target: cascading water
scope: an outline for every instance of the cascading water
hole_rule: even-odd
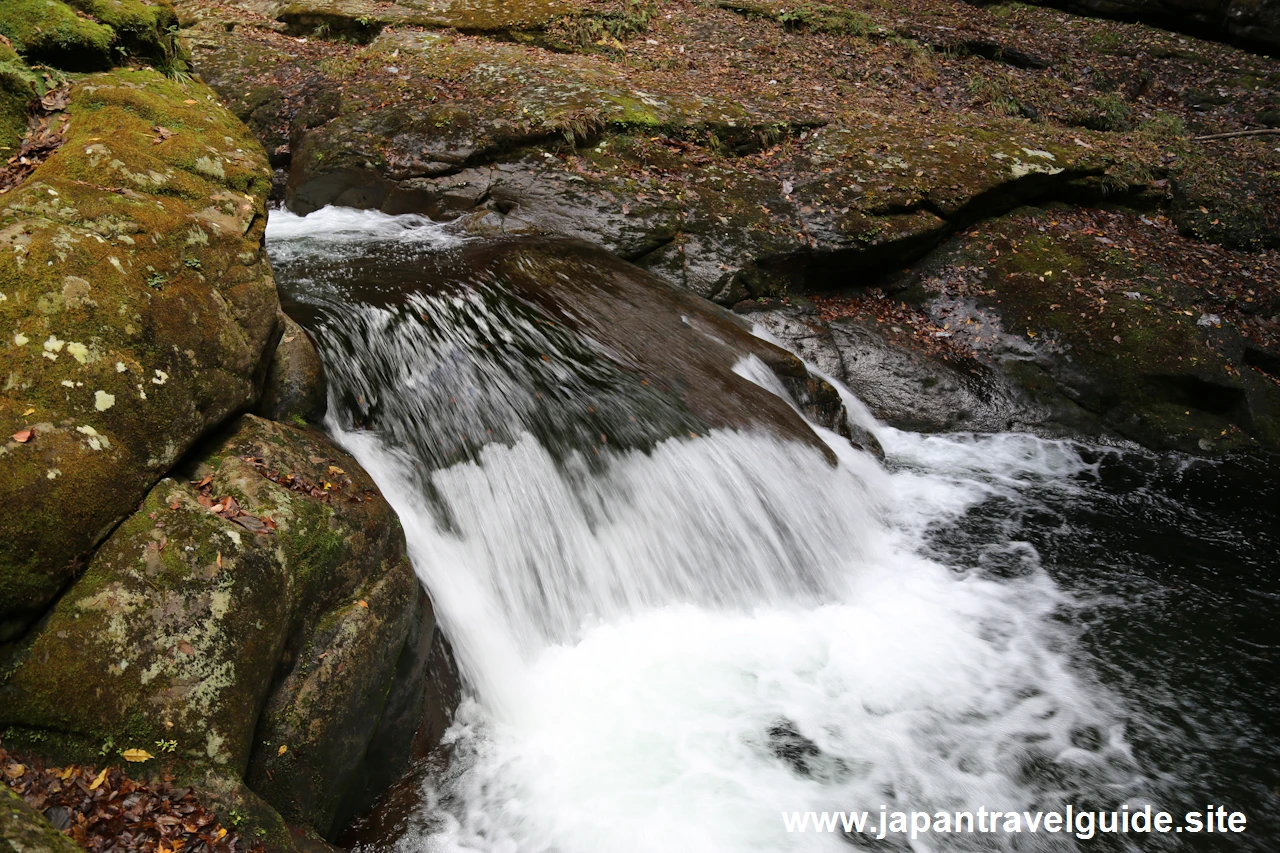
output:
[[[1105,589],[1072,591],[1041,564],[1047,543],[1080,535],[1064,507],[1088,502],[1114,456],[1027,436],[920,436],[870,424],[887,451],[887,467],[826,430],[818,430],[838,459],[767,433],[691,429],[691,413],[619,371],[590,340],[583,340],[537,308],[504,295],[502,277],[472,269],[414,293],[369,284],[368,265],[417,269],[458,241],[424,220],[327,209],[304,219],[274,213],[268,233],[279,280],[293,311],[318,334],[330,377],[330,429],[373,475],[404,522],[414,564],[429,589],[467,685],[467,698],[449,735],[451,760],[428,784],[396,847],[403,850],[617,853],[871,849],[954,850],[1182,849],[1174,837],[965,834],[888,840],[785,830],[782,812],[889,809],[939,811],[1141,807],[1146,802],[1179,813],[1204,805],[1178,764],[1191,760],[1203,724],[1187,712],[1180,734],[1099,670],[1111,649],[1082,639],[1089,622],[1114,604]],[[1258,834],[1273,825],[1277,806],[1248,788]],[[759,367],[743,361],[738,373],[773,385]],[[1263,835],[1231,837],[1231,849],[1246,849]],[[1134,746],[1135,737],[1162,742],[1169,753]],[[1156,705],[1179,701],[1147,685]],[[1265,770],[1253,770],[1252,788],[1266,787]]]

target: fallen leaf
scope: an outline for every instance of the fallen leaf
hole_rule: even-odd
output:
[[[287,745],[282,744],[279,748],[277,752],[277,756],[282,756],[286,753],[288,749]]]
[[[368,607],[367,601],[363,600],[359,600],[358,603],[359,606],[367,609]]]
[[[94,779],[89,786],[89,790],[95,790],[102,785],[106,778],[110,768],[104,768]]]
[[[23,430],[13,434],[12,439],[19,443],[26,443],[32,436],[32,431],[29,429]]]
[[[255,533],[262,533],[268,530],[267,526],[257,517],[250,515],[242,515],[231,519],[236,523],[248,530]]]
[[[150,760],[155,757],[145,750],[135,748],[126,750],[122,753],[122,757],[127,761],[134,763],[140,763]]]
[[[23,764],[15,763],[10,763],[5,768],[5,776],[10,779],[15,779],[20,777],[24,774],[26,769]]]
[[[346,472],[339,467],[330,465],[328,468],[328,473],[335,475],[344,475]]]
[[[216,558],[216,565],[220,570],[223,566],[223,561],[221,552],[218,552]]]
[[[197,101],[193,99],[185,99],[183,103],[188,105],[192,105],[197,103]]]
[[[34,408],[29,408],[23,412],[23,416],[25,417],[35,413],[36,409]]]

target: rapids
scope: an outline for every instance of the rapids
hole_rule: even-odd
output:
[[[1276,648],[1275,510],[1264,501],[1250,511],[1265,531],[1241,529],[1250,493],[1274,499],[1274,482],[1234,468],[1018,435],[916,435],[878,424],[851,398],[845,409],[885,447],[884,465],[826,428],[812,427],[830,452],[765,431],[707,427],[694,408],[634,381],[612,351],[536,303],[512,297],[492,269],[451,268],[463,241],[424,219],[326,208],[306,218],[274,212],[267,235],[286,308],[318,337],[330,379],[330,431],[372,474],[403,520],[415,568],[431,595],[464,677],[467,695],[447,738],[449,759],[423,771],[417,804],[381,844],[399,851],[484,851],[492,853],[731,853],[804,850],[1264,850],[1280,831],[1273,656]],[[1249,814],[1249,832],[1230,837],[1010,835],[926,836],[914,841],[785,831],[783,811],[938,810],[1154,807],[1180,815],[1212,801]],[[754,356],[743,354],[735,373],[775,394],[786,390]],[[400,280],[413,268],[433,269],[431,282]]]

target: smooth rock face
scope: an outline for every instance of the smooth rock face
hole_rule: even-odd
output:
[[[80,853],[81,849],[66,835],[54,828],[45,817],[26,804],[23,799],[0,781],[0,853]]]
[[[72,89],[66,143],[14,190],[0,198],[0,374],[6,377],[0,397],[0,501],[23,510],[0,517],[0,641],[11,638],[28,625],[82,567],[86,556],[195,441],[256,400],[266,366],[264,354],[277,333],[278,301],[262,245],[270,173],[259,146],[209,89],[195,82],[178,83],[152,71],[121,70],[81,79]]]
[[[456,697],[429,697],[427,663],[434,626],[431,608],[407,560],[400,524],[363,469],[320,435],[247,415],[176,479],[164,479],[98,550],[85,573],[32,634],[9,653],[0,690],[0,722],[17,739],[54,729],[59,743],[40,747],[74,761],[96,754],[103,743],[122,749],[172,741],[176,747],[160,757],[191,774],[202,768],[237,780],[248,771],[249,786],[290,821],[330,835],[367,795],[366,786],[386,786],[405,764],[425,707],[451,715]],[[365,755],[376,744],[378,756],[402,755],[387,766],[364,767]],[[234,498],[236,518],[216,511]],[[417,721],[404,715],[406,703],[418,710]]]
[[[272,358],[263,393],[255,413],[268,419],[300,425],[304,422],[316,424],[322,422],[327,406],[327,392],[323,365],[318,350],[307,332],[285,315],[281,339]]]

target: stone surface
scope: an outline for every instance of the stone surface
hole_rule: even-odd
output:
[[[185,68],[185,57],[173,34],[178,18],[167,0],[7,0],[0,8],[0,35],[7,37],[19,53],[34,64],[42,64],[71,71],[104,70],[118,64],[123,57],[137,57],[160,68]]]
[[[80,853],[81,848],[66,835],[54,828],[47,819],[29,806],[5,784],[0,783],[0,853]]]
[[[845,385],[880,420],[900,429],[929,432],[973,431],[984,432],[1040,430],[1048,416],[1048,411],[1037,406],[1004,378],[1000,371],[975,359],[948,361],[931,357],[906,343],[894,341],[871,321],[855,317],[824,323],[811,311],[777,309],[751,313],[750,318],[770,331],[796,353]]]
[[[356,804],[390,782],[407,760],[422,713],[451,714],[453,698],[427,695],[427,664],[434,623],[431,609],[405,556],[403,534],[393,512],[357,463],[318,434],[246,415],[175,478],[165,478],[98,550],[85,573],[32,634],[7,652],[0,689],[0,723],[16,746],[28,744],[63,761],[83,761],[98,754],[171,741],[158,760],[188,776],[247,777],[251,789],[291,822],[324,835],[335,833]],[[399,765],[366,767],[363,762],[373,745],[379,757],[402,755]],[[232,519],[205,506],[201,499],[224,506],[230,496],[244,514]],[[418,720],[405,715],[406,703],[418,710]]]
[[[307,332],[286,316],[283,320],[282,336],[273,356],[256,413],[268,419],[302,425],[307,422],[317,424],[323,420],[327,404],[324,371],[319,352]]]
[[[209,89],[195,82],[177,82],[150,70],[122,70],[80,79],[72,90],[65,144],[20,185],[0,199],[0,374],[6,377],[0,397],[0,499],[24,510],[0,518],[0,641],[15,636],[63,589],[95,546],[194,442],[257,398],[266,364],[263,356],[277,333],[278,301],[262,245],[270,173],[259,146]]]
[[[1280,193],[1271,146],[1256,138],[1193,145],[1188,135],[1240,128],[1275,105],[1280,76],[1277,62],[1137,25],[1083,19],[1049,9],[1021,6],[984,10],[931,0],[915,0],[896,12],[844,3],[791,9],[776,3],[618,5],[586,0],[556,16],[540,11],[515,24],[484,6],[467,25],[456,18],[461,5],[441,3],[408,27],[417,4],[312,3],[282,14],[247,1],[229,5],[187,0],[181,4],[197,66],[289,170],[287,200],[301,214],[330,203],[460,219],[477,234],[550,233],[593,241],[698,294],[729,304],[748,296],[846,287],[919,257],[960,227],[1028,202],[1126,197],[1139,204],[1170,204],[1186,234],[1260,248],[1280,242],[1271,200]],[[359,44],[336,40],[341,20],[358,23],[372,15],[380,22]],[[327,18],[304,27],[298,10],[322,8]],[[1198,90],[1214,95],[1214,104],[1188,100]]]

